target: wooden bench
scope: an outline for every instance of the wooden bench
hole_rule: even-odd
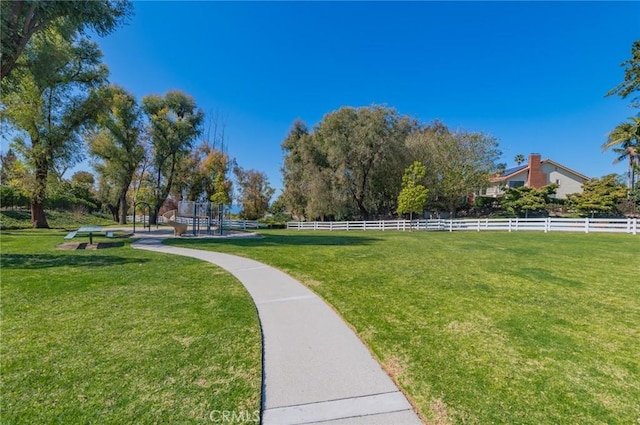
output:
[[[77,232],[77,230],[75,231],[70,232],[63,238],[66,240],[68,240],[72,239],[76,236]]]

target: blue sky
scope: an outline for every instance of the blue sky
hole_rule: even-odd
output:
[[[265,171],[274,187],[281,189],[282,142],[295,118],[300,118],[312,127],[327,113],[342,107],[384,104],[426,122],[438,119],[451,127],[485,132],[499,138],[504,162],[512,166],[515,154],[537,152],[591,177],[626,171],[623,165],[612,166],[613,155],[600,151],[610,129],[636,113],[619,97],[604,98],[605,93],[624,78],[620,63],[629,58],[632,41],[640,37],[640,2],[201,2],[135,2],[135,14],[129,24],[106,38],[97,38],[111,72],[111,81],[127,88],[138,97],[178,88],[192,95],[205,113],[217,110],[226,116],[228,151],[242,167]]]

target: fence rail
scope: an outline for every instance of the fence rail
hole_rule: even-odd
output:
[[[266,224],[251,220],[223,220],[223,228],[230,229],[256,229],[268,227]],[[207,224],[208,218],[204,217],[196,217],[195,220],[191,217],[184,217],[180,216],[175,221],[186,224],[189,226],[196,226],[200,228],[206,228]],[[136,215],[136,223],[149,222],[149,216]],[[212,227],[218,226],[219,222],[217,219],[212,219],[209,224]],[[165,222],[164,218],[160,215],[158,218],[158,223],[161,224]],[[133,222],[133,216],[129,215],[127,218],[127,222]]]
[[[576,218],[550,218],[528,218],[467,219],[406,220],[356,221],[328,222],[287,222],[287,229],[296,230],[356,231],[376,230],[387,231],[391,230],[400,231],[418,230],[423,231],[485,231],[489,230],[500,231],[539,231],[548,232],[555,231],[593,233],[597,232],[639,234],[640,221],[636,218],[608,219]]]
[[[257,229],[267,227],[266,225],[252,220],[223,220],[222,223],[223,228],[228,229],[241,229],[245,230],[250,229]],[[219,225],[219,220],[213,219],[210,220],[205,217],[195,217],[197,218],[179,216],[176,220],[177,222],[186,224],[189,226],[195,226],[199,228],[205,228],[208,223],[210,227],[215,227]],[[159,224],[164,222],[164,218],[159,215],[158,220]]]

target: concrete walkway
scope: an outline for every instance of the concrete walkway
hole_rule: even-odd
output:
[[[418,425],[422,423],[407,400],[353,332],[329,306],[313,292],[287,274],[257,261],[227,254],[162,245],[161,235],[141,234],[142,238],[133,244],[134,248],[191,257],[215,264],[233,274],[247,289],[257,307],[263,335],[263,400],[262,425],[336,424],[403,425]]]

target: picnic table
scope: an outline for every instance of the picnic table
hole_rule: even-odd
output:
[[[67,234],[64,239],[72,239],[79,234],[84,235],[88,234],[89,238],[89,244],[93,244],[93,235],[102,232],[102,226],[83,226],[78,229]],[[106,232],[105,237],[113,237],[113,232]]]

